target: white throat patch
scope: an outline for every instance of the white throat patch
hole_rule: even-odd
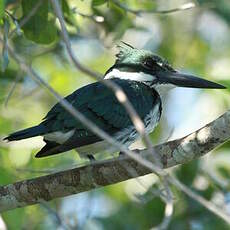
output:
[[[154,86],[152,87],[157,91],[161,98],[162,99],[168,94],[170,90],[174,89],[176,86],[172,84],[157,84]]]
[[[143,72],[127,72],[121,71],[117,69],[114,69],[107,74],[106,74],[104,79],[108,79],[117,78],[126,80],[130,80],[142,82],[148,81],[150,82],[154,80],[155,78],[155,77],[149,74],[147,74]]]
[[[147,74],[143,72],[124,72],[117,69],[114,69],[107,74],[106,74],[104,79],[110,79],[117,78],[126,80],[130,80],[142,82],[149,82],[154,81],[155,77],[149,74]],[[175,85],[171,84],[157,84],[152,86],[159,94],[162,100],[165,96],[170,90],[176,87]]]

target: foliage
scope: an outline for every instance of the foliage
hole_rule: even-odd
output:
[[[61,5],[65,20],[74,50],[79,60],[90,68],[104,73],[114,61],[115,45],[122,40],[140,48],[144,47],[166,58],[176,67],[195,74],[202,75],[207,79],[214,80],[229,86],[230,20],[230,6],[228,0],[197,0],[198,8],[167,14],[139,13],[134,11],[139,10],[143,11],[169,9],[180,7],[181,1],[174,0],[166,1],[131,0],[125,1],[99,0],[85,1],[61,0]],[[28,76],[17,65],[9,56],[6,43],[12,44],[17,52],[27,63],[35,68],[49,84],[64,96],[84,85],[95,81],[76,70],[71,64],[61,41],[60,28],[50,2],[43,0],[35,13],[25,23],[25,20],[39,1],[27,0],[0,0],[0,35],[4,42],[1,46],[2,51],[0,79],[0,134],[1,138],[13,131],[36,124],[41,120],[55,101],[48,93],[41,88]],[[71,198],[66,198],[51,202],[50,206],[63,220],[62,224],[46,206],[34,206],[7,212],[2,214],[3,219],[9,229],[56,229],[58,225],[77,226],[81,229],[92,229],[96,226],[100,229],[148,229],[161,223],[163,219],[165,204],[159,197],[153,196],[152,191],[161,191],[161,183],[153,176],[139,179],[149,185],[151,189],[146,190],[135,180],[107,187],[96,191]],[[174,127],[174,137],[187,134],[214,119],[222,112],[229,108],[229,89],[225,91],[212,91],[178,90],[168,96],[165,102],[166,106],[162,120],[156,131],[150,136],[154,143],[163,142]],[[42,145],[42,140],[38,138],[15,143],[0,142],[0,185],[11,183],[18,180],[46,174],[48,170],[60,170],[68,168],[77,163],[86,163],[73,151],[43,159],[34,159],[34,154]],[[229,156],[230,144],[226,143],[222,147],[210,154],[208,158],[200,159],[172,170],[181,181],[207,199],[214,202],[229,213],[229,190],[230,160]],[[175,210],[168,229],[230,229],[224,222],[178,190],[173,188]],[[100,158],[109,157],[109,154],[97,157]]]
[[[54,42],[56,37],[57,37],[57,30],[55,24],[55,19],[53,18],[49,19],[48,15],[49,11],[50,4],[49,1],[44,1],[43,3],[42,1],[42,6],[38,8],[37,12],[30,18],[29,23],[26,23],[22,28],[27,39],[31,40],[37,43],[46,44],[48,44]],[[23,0],[22,3],[22,9],[24,17],[26,17],[32,10],[34,6],[34,1],[32,0]]]

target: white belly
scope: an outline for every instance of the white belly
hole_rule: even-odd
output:
[[[87,155],[87,154],[91,154],[93,155],[97,153],[109,153],[111,154],[119,151],[119,148],[117,148],[109,144],[105,141],[101,141],[92,144],[83,146],[76,149],[80,156],[83,157]],[[140,136],[137,132],[133,126],[129,128],[127,128],[117,133],[114,137],[115,140],[122,144],[126,146],[128,150],[130,145],[136,141]],[[146,119],[148,120],[148,124],[146,127],[146,131],[148,134],[152,132],[157,124],[160,116],[156,116],[156,113],[159,114],[159,109],[158,107],[149,113],[149,114]]]
[[[64,143],[73,135],[75,130],[73,129],[74,130],[70,130],[70,131],[65,133],[60,131],[58,131],[50,133],[44,135],[44,139],[50,141],[55,142],[59,144],[63,144]]]
[[[80,147],[76,148],[76,150],[79,154],[80,157],[83,158],[87,157],[88,154],[93,155],[99,153],[109,153],[111,154],[119,151],[119,149],[109,144],[105,141],[99,141],[101,142],[92,143],[94,144],[87,145]]]
[[[105,141],[101,141],[99,142],[98,142],[91,144],[83,146],[76,148],[77,152],[81,154],[93,154],[101,152],[105,152],[109,147],[109,144]]]

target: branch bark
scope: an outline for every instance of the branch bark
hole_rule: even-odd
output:
[[[18,182],[0,187],[0,212],[6,211],[12,209],[51,200],[57,198],[79,193],[100,187],[113,184],[136,177],[152,173],[152,170],[149,169],[127,156],[121,156],[117,158],[77,168],[76,168],[28,180]],[[161,156],[161,161],[164,168],[168,168],[191,161],[204,155],[223,143],[230,138],[230,109],[217,119],[198,130],[182,138],[171,141],[155,146],[154,150]],[[149,154],[148,150],[140,150],[140,156],[151,162],[154,162],[154,156]],[[136,175],[128,173],[130,168],[136,171]]]

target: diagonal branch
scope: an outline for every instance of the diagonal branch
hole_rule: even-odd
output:
[[[0,187],[0,212],[6,211],[12,209],[51,200],[59,197],[63,197],[97,188],[103,186],[114,184],[135,177],[134,175],[129,173],[128,168],[132,168],[136,173],[136,177],[152,173],[152,170],[140,164],[127,156],[122,156],[114,159],[100,162],[94,164],[68,170],[28,180],[22,181],[12,184]],[[230,138],[230,111],[228,111],[212,122],[200,129],[182,138],[167,142],[159,145],[154,148],[161,157],[161,161],[164,168],[168,168],[191,161],[192,160],[200,157],[222,144]],[[151,162],[153,162],[153,156],[149,154],[147,150],[143,150],[139,152],[141,156]],[[230,224],[230,219],[225,213],[221,217]],[[218,212],[217,207],[215,210],[215,205],[211,204],[212,205],[209,210]],[[169,182],[175,184],[176,182],[169,177]],[[209,204],[204,203],[203,205],[211,205]],[[125,169],[124,165],[128,166]]]

